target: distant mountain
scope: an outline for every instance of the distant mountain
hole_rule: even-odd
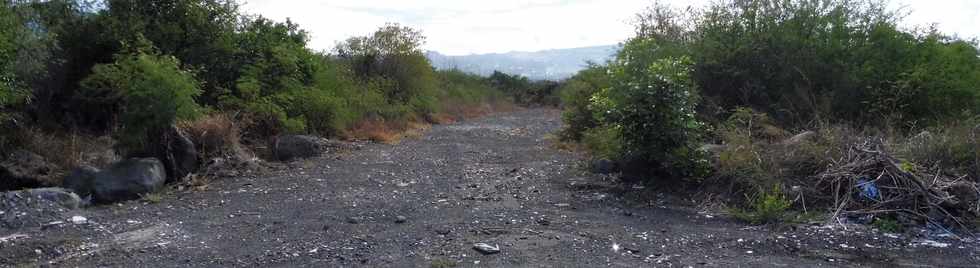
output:
[[[619,48],[618,44],[608,46],[601,46],[565,49],[558,49],[533,52],[517,52],[469,55],[463,56],[447,56],[431,50],[425,54],[437,69],[456,69],[481,75],[489,75],[496,70],[510,74],[519,74],[535,80],[560,80],[572,76],[585,67],[587,62],[603,63],[614,56]]]

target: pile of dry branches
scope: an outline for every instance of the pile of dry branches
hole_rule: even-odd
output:
[[[944,226],[967,227],[969,221],[980,215],[980,202],[977,202],[978,187],[965,176],[953,177],[938,170],[929,170],[898,159],[885,150],[883,143],[880,139],[868,139],[866,141],[848,146],[838,159],[834,159],[825,171],[809,179],[804,193],[814,201],[821,200],[834,205],[836,218],[846,215],[891,214]],[[861,189],[861,184],[870,184],[875,190],[870,194]]]

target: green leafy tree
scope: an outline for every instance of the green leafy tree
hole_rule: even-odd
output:
[[[95,105],[101,105],[115,111],[110,112],[118,113],[122,131],[117,135],[122,149],[130,153],[139,153],[147,149],[147,145],[153,145],[159,135],[178,120],[191,119],[199,115],[201,108],[193,99],[201,94],[199,83],[190,72],[180,68],[179,62],[175,57],[138,51],[131,54],[120,54],[114,63],[95,66],[92,75],[83,80],[81,84],[85,100]]]
[[[697,148],[705,128],[695,115],[700,96],[696,85],[690,75],[694,66],[689,57],[670,57],[659,59],[644,56],[648,51],[658,51],[658,43],[654,39],[638,38],[628,42],[618,56],[616,61],[609,65],[610,86],[593,95],[590,109],[605,127],[616,129],[623,143],[621,159],[629,162],[646,164],[654,174],[660,177],[677,178],[687,178],[701,176],[706,162]]]
[[[423,114],[432,113],[436,108],[436,90],[437,82],[434,69],[420,48],[425,43],[425,38],[420,31],[393,23],[388,23],[369,36],[351,38],[337,46],[335,52],[350,65],[355,75],[364,81],[373,79],[387,80],[380,83],[387,86],[382,88],[388,100],[395,104],[405,104],[411,106],[414,111]]]

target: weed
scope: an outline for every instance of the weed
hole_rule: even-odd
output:
[[[457,267],[458,263],[455,261],[447,259],[440,258],[432,261],[432,262],[429,267],[436,268],[446,268]]]
[[[738,209],[733,211],[733,215],[739,219],[754,224],[760,224],[777,223],[785,220],[788,214],[787,211],[790,207],[792,203],[782,192],[782,186],[778,184],[767,190],[761,190],[754,198],[750,198],[748,209]]]
[[[143,195],[142,194],[141,200],[151,204],[155,204],[161,202],[163,199],[163,195],[159,193],[148,193]]]
[[[872,226],[883,232],[890,233],[900,233],[903,229],[902,225],[898,221],[894,219],[888,218],[884,218],[878,217],[872,222]]]

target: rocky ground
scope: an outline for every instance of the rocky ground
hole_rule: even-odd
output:
[[[293,162],[266,175],[244,173],[190,190],[175,190],[143,200],[78,210],[50,211],[43,213],[47,222],[0,228],[0,266],[163,267],[181,266],[320,267],[620,267],[853,266],[976,267],[980,261],[980,242],[972,236],[916,232],[888,235],[860,225],[816,224],[785,228],[756,227],[739,223],[718,212],[698,210],[691,200],[668,191],[621,184],[615,178],[589,174],[582,167],[583,156],[557,150],[546,137],[561,127],[557,110],[524,110],[451,125],[437,126],[421,138],[406,140],[397,145],[371,144],[351,153]],[[499,248],[499,253],[485,255],[473,249],[475,242]],[[1,217],[34,213],[30,210],[2,212]]]

